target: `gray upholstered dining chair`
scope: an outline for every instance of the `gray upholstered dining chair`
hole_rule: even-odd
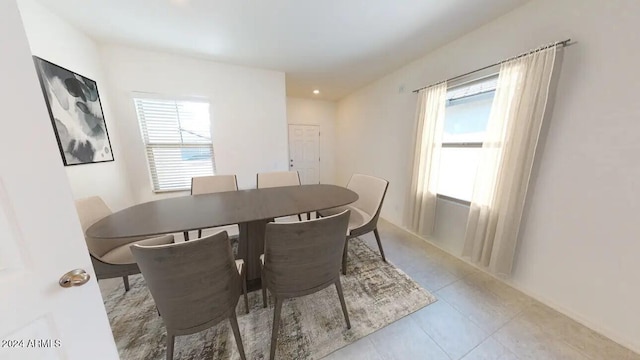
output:
[[[281,312],[284,299],[302,296],[314,293],[332,285],[336,287],[348,330],[351,327],[340,281],[341,260],[349,218],[349,209],[341,213],[310,221],[283,223],[268,223],[266,228],[265,241],[265,253],[260,257],[262,266],[262,286],[263,306],[267,307],[267,289],[275,299],[275,304],[270,353],[270,360],[275,357]]]
[[[359,174],[353,174],[346,187],[359,195],[358,201],[348,205],[336,208],[324,210],[317,212],[318,215],[323,217],[341,212],[347,209],[351,210],[347,235],[347,240],[344,247],[342,271],[346,276],[348,246],[348,240],[363,235],[370,232],[374,233],[382,259],[386,262],[385,256],[377,227],[377,224],[385,195],[389,184],[387,180],[367,175]]]
[[[245,359],[244,351],[236,314],[236,307],[239,300],[241,284],[247,283],[243,280],[244,266],[242,260],[234,260],[227,233],[223,232],[192,241],[160,246],[147,247],[138,245],[131,246],[131,250],[137,261],[148,288],[156,304],[159,313],[162,317],[167,331],[167,360],[173,359],[175,336],[193,334],[210,328],[228,318],[232,328],[241,359]],[[245,308],[248,313],[248,304],[245,290]]]
[[[301,185],[301,183],[298,171],[277,171],[279,172],[257,173],[257,188],[267,188],[287,186],[292,186]],[[300,214],[298,214],[298,220],[302,222],[302,218]],[[307,219],[309,219],[309,214],[307,214]]]
[[[191,195],[196,195],[216,193],[219,192],[234,191],[238,191],[237,179],[236,175],[214,175],[208,176],[193,177],[191,183]],[[198,238],[202,237],[202,229],[198,229]],[[188,240],[188,231],[185,234],[185,240]]]
[[[75,202],[76,208],[94,269],[98,280],[112,278],[122,277],[124,282],[125,291],[129,290],[128,276],[141,273],[130,250],[129,246],[134,243],[145,245],[160,245],[173,243],[175,238],[171,235],[167,235],[158,237],[146,237],[111,239],[98,239],[87,236],[86,231],[92,224],[113,213],[110,209],[103,200],[103,199],[97,196],[81,199]]]

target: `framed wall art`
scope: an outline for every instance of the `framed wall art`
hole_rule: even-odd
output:
[[[65,166],[113,161],[114,159],[96,82],[90,79],[55,64],[34,56],[34,61],[61,155]]]

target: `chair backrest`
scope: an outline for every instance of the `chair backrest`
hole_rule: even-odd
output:
[[[258,173],[257,176],[257,188],[268,188],[286,186],[293,186],[301,184],[298,171],[282,171],[280,172]]]
[[[236,175],[214,175],[212,176],[193,177],[191,185],[191,194],[195,195],[238,190]]]
[[[105,217],[113,213],[100,196],[93,196],[81,199],[75,201],[76,208],[81,225],[90,254],[95,257],[100,258],[109,251],[117,247],[128,243],[132,241],[131,239],[98,239],[86,236],[86,231],[90,226]]]
[[[319,290],[335,282],[340,273],[342,256],[346,239],[345,235],[348,225],[350,210],[323,218],[300,222],[282,223],[267,223],[265,239],[265,256],[264,271],[267,288],[275,294],[287,297],[302,296]]]
[[[191,333],[205,329],[228,317],[235,310],[241,291],[240,275],[237,270],[226,231],[217,234],[187,242],[165,245],[147,247],[133,244],[131,250],[144,277],[146,284],[167,327],[176,335]]]
[[[389,182],[383,179],[367,175],[359,174],[354,174],[347,185],[347,188],[357,193],[359,197],[357,201],[351,204],[351,205],[364,211],[371,216],[374,217],[379,214],[388,186]]]

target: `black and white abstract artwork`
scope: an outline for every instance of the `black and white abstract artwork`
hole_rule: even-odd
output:
[[[114,160],[96,82],[45,60],[34,56],[34,61],[38,74],[61,154],[65,166],[112,161]]]

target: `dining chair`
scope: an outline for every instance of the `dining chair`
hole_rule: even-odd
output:
[[[196,195],[207,194],[230,191],[238,191],[237,179],[236,175],[213,175],[211,176],[207,176],[193,177],[191,184],[191,195]],[[184,232],[185,240],[189,240],[189,231]],[[202,237],[202,229],[198,229],[198,238]],[[232,240],[238,236],[231,236]]]
[[[301,185],[301,183],[298,171],[281,171],[277,172],[257,173],[257,188],[269,188],[287,186],[292,186]],[[300,214],[298,214],[298,220],[302,222],[302,218]],[[307,218],[308,220],[311,214],[307,214]]]
[[[123,277],[125,291],[129,291],[129,285],[128,276],[141,273],[129,248],[130,245],[134,243],[145,245],[160,245],[173,243],[175,238],[171,235],[167,235],[158,237],[145,237],[110,239],[98,239],[87,236],[86,231],[92,224],[113,213],[102,199],[102,198],[95,196],[77,200],[75,203],[76,208],[94,269],[98,280],[112,278]]]
[[[351,204],[344,206],[320,211],[316,214],[322,217],[338,213],[347,209],[351,210],[347,235],[343,254],[342,273],[346,275],[348,247],[348,243],[350,239],[372,232],[374,233],[382,259],[385,263],[386,260],[377,226],[378,221],[383,202],[389,183],[388,181],[383,179],[372,176],[360,174],[353,174],[346,187],[359,195],[358,200]]]
[[[208,329],[224,320],[229,319],[241,359],[246,359],[237,321],[236,309],[242,286],[244,291],[245,309],[248,313],[248,307],[244,276],[244,262],[234,259],[226,231],[192,241],[160,246],[148,246],[132,245],[131,250],[137,261],[148,288],[155,302],[159,313],[162,317],[166,328],[167,340],[166,359],[173,359],[175,337],[192,334]]]
[[[272,222],[267,224],[265,236],[264,253],[260,258],[262,267],[262,288],[263,306],[267,308],[267,289],[275,299],[275,303],[270,352],[270,359],[274,359],[276,350],[282,306],[285,299],[307,295],[317,292],[331,285],[335,285],[348,330],[351,326],[340,280],[341,257],[344,246],[350,211],[346,210],[338,214],[328,216],[323,218],[300,222],[278,223]]]

